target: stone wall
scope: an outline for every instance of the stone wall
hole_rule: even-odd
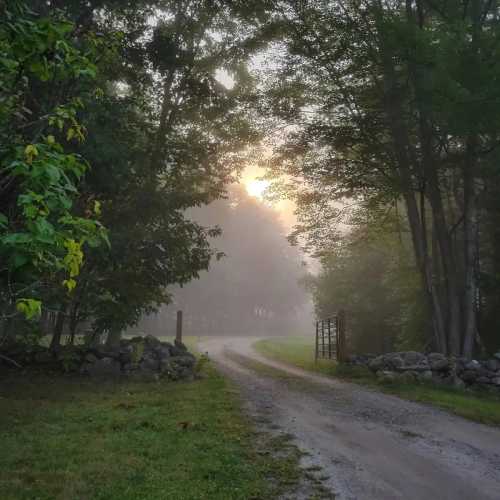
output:
[[[158,380],[162,378],[172,380],[188,379],[193,378],[196,359],[186,348],[183,344],[172,344],[168,342],[161,342],[158,338],[150,336],[121,340],[120,345],[113,349],[108,349],[104,344],[92,347],[80,346],[64,346],[55,352],[41,346],[10,346],[4,351],[6,356],[17,363],[21,367],[37,367],[43,369],[61,371],[93,377],[114,378],[120,377],[141,381]]]
[[[491,359],[470,361],[463,358],[446,357],[439,353],[424,354],[417,352],[411,351],[407,352],[397,352],[380,355],[351,355],[347,363],[352,365],[368,367],[381,381],[394,381],[407,382],[424,381],[460,387],[472,386],[490,389],[500,392],[500,353],[495,354]]]

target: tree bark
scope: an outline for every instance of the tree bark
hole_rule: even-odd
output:
[[[50,346],[50,350],[56,350],[60,348],[62,335],[63,330],[66,318],[66,311],[68,305],[64,304],[58,313],[53,335]]]
[[[109,330],[106,342],[106,346],[107,348],[112,350],[118,348],[120,344],[121,336],[121,330],[116,328],[114,328]]]
[[[381,47],[385,94],[384,105],[389,120],[389,124],[396,154],[397,170],[407,210],[407,214],[410,227],[417,266],[420,272],[423,285],[430,311],[436,346],[438,350],[444,354],[448,352],[446,324],[442,305],[438,290],[435,285],[432,274],[432,262],[425,244],[426,236],[425,229],[422,224],[422,219],[415,196],[415,191],[413,185],[412,174],[418,167],[411,149],[407,127],[402,118],[404,115],[403,108],[397,87],[393,63],[385,48]]]
[[[464,324],[463,355],[468,358],[472,358],[474,341],[478,333],[477,328],[477,317],[476,304],[478,284],[477,285],[476,266],[478,258],[477,251],[478,220],[477,199],[475,184],[475,177],[473,173],[474,163],[472,150],[467,156],[469,157],[466,163],[464,175],[464,200],[465,204],[464,217],[464,243],[465,265],[464,306]],[[472,139],[468,149],[474,150],[474,141],[476,140]]]
[[[464,165],[463,181],[464,199],[464,255],[465,267],[464,300],[464,322],[463,353],[465,357],[471,358],[473,353],[474,341],[479,335],[476,305],[478,285],[476,271],[478,259],[478,212],[476,186],[476,177],[475,173],[477,158],[478,137],[475,130],[471,130],[466,145],[466,155]],[[480,23],[481,9],[479,0],[472,0],[471,5],[472,29],[472,44],[473,62],[471,71],[474,71],[477,64],[477,60],[480,32]]]
[[[74,342],[77,328],[79,322],[78,321],[78,316],[79,308],[80,304],[79,301],[75,301],[72,306],[71,310],[70,319],[69,329],[70,337],[69,343],[74,346]]]
[[[445,278],[447,291],[446,309],[447,321],[447,340],[449,353],[457,356],[461,354],[461,339],[462,325],[460,309],[460,302],[461,290],[454,247],[446,219],[440,184],[438,169],[439,164],[434,153],[434,134],[432,124],[432,119],[429,109],[429,97],[425,90],[425,74],[418,65],[416,53],[416,31],[423,28],[425,23],[423,11],[419,2],[417,2],[418,24],[411,0],[407,0],[406,5],[407,18],[410,30],[414,33],[415,46],[411,47],[413,51],[409,58],[410,77],[415,93],[415,103],[418,113],[418,131],[422,163],[421,171],[424,176],[427,188],[427,195],[430,203],[435,231],[439,247],[443,273]]]

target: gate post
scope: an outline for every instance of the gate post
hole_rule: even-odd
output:
[[[346,359],[345,347],[346,343],[345,334],[345,311],[342,310],[338,312],[338,320],[337,343],[337,348],[338,346],[337,355],[337,361],[342,362]]]
[[[316,325],[315,344],[315,361],[319,360],[318,359],[319,349],[319,323],[320,322],[316,321]]]
[[[331,318],[328,318],[327,322],[328,340],[328,359],[332,359],[332,354],[331,335]]]

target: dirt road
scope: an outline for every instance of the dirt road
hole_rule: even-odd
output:
[[[310,454],[306,459],[306,465],[321,466],[327,478],[325,485],[335,493],[337,499],[389,500],[394,499],[437,500],[500,500],[500,429],[477,424],[424,405],[406,401],[352,384],[313,374],[264,358],[252,349],[255,338],[223,338],[204,341],[201,346],[228,376],[240,386],[250,412],[257,417],[264,417],[282,431],[293,434],[296,445]]]

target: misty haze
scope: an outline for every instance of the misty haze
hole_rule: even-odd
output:
[[[500,4],[489,0],[0,0],[0,500],[500,500]]]
[[[184,311],[184,334],[202,336],[211,335],[291,335],[312,334],[314,327],[311,298],[305,286],[308,271],[303,256],[296,247],[291,247],[286,239],[287,233],[278,211],[260,197],[249,194],[244,184],[230,187],[227,199],[214,202],[209,207],[192,210],[188,217],[205,226],[219,226],[223,233],[212,241],[213,246],[223,254],[219,260],[213,260],[208,271],[201,271],[199,279],[194,280],[186,285],[169,290],[173,297],[172,303],[158,312],[143,318],[130,333],[145,332],[160,336],[175,335],[177,310]]]

